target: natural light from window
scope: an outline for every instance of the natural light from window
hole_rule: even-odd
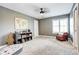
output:
[[[68,19],[67,18],[63,18],[61,19],[56,19],[52,20],[52,29],[53,33],[59,33],[68,32]]]

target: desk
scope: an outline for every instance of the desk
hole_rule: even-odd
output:
[[[31,39],[32,41],[32,32],[22,32],[24,33],[20,33],[21,37],[20,41],[22,44],[22,39],[26,40],[24,41]],[[22,37],[25,35],[27,37]]]

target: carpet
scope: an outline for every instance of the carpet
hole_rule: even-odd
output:
[[[18,54],[20,55],[77,55],[78,53],[74,47],[66,41],[61,42],[61,41],[56,40],[55,37],[51,36],[41,36],[34,38],[34,39],[27,42],[22,43],[23,47],[23,51],[22,49],[21,53]]]

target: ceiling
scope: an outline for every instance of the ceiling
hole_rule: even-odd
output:
[[[0,6],[2,6],[12,10],[17,11],[24,14],[28,15],[35,18],[40,19],[51,17],[61,15],[70,13],[71,9],[73,5],[73,3],[0,3]],[[48,12],[43,15],[40,15],[40,10],[39,9],[42,8],[46,8]]]

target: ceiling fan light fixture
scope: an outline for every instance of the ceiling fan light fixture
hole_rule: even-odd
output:
[[[44,13],[43,8],[40,8],[41,12],[40,10],[40,15],[43,15],[45,12]]]
[[[40,15],[43,15],[43,13],[40,13]]]

